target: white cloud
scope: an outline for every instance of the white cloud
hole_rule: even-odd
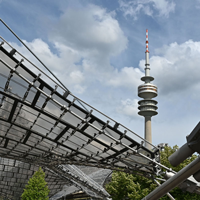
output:
[[[175,8],[175,3],[173,1],[161,0],[151,0],[152,4],[153,2],[153,7],[157,10],[158,10],[160,15],[163,16],[168,17],[170,12],[174,12]]]
[[[86,88],[86,87],[79,84],[75,84],[77,85],[74,85],[73,89],[77,94],[81,94],[85,92]]]
[[[170,12],[174,12],[175,8],[175,4],[173,1],[163,0],[119,0],[120,9],[124,12],[124,16],[128,16],[133,17],[134,20],[137,20],[139,14],[142,12],[146,15],[151,16],[155,15],[155,11],[156,11],[160,14],[158,15],[161,16],[168,17]]]
[[[119,25],[118,21],[115,18],[115,12],[108,13],[104,8],[94,5],[88,5],[75,8],[69,8],[61,15],[56,24],[54,31],[49,34],[49,39],[55,49],[50,49],[49,45],[40,39],[36,39],[31,42],[24,41],[43,62],[52,71],[56,74],[59,78],[73,93],[78,94],[84,93],[90,85],[97,80],[104,84],[111,78],[115,68],[110,63],[110,58],[120,54],[127,46],[128,41]],[[13,44],[18,49],[27,57],[32,60],[31,56],[27,52],[24,47]]]
[[[150,58],[151,70],[151,74],[155,77],[155,81],[157,85],[159,90],[162,95],[166,95],[170,93],[177,93],[182,91],[193,90],[200,84],[199,73],[198,74],[199,68],[200,42],[195,42],[190,40],[181,44],[173,43],[167,46],[157,49],[155,53],[160,56],[154,56]],[[144,60],[140,62],[140,68],[142,69],[144,65]]]
[[[117,110],[119,113],[129,117],[129,119],[130,117],[132,121],[134,117],[135,118],[138,118],[138,100],[136,99],[130,100],[132,99],[127,98],[129,99],[121,100],[121,106],[120,104],[118,108],[117,109]]]
[[[83,73],[79,71],[72,71],[69,76],[70,76],[70,77],[73,82],[82,83],[84,80]]]
[[[200,0],[196,0],[196,2],[194,3],[196,3],[195,7],[198,9],[200,9]]]
[[[36,39],[31,42],[24,41],[24,42],[39,58],[59,79],[60,80],[75,93],[79,94],[84,92],[85,91],[85,87],[86,86],[82,85],[85,79],[83,72],[82,72],[80,67],[75,65],[74,63],[78,61],[80,58],[76,51],[65,46],[55,44],[55,47],[59,53],[60,54],[53,53],[50,49],[49,45],[40,39]],[[44,71],[52,77],[39,62],[35,59],[33,57],[26,49],[26,48],[22,46],[18,46],[15,42],[10,44],[15,48],[38,67]],[[40,72],[32,68],[30,69],[37,74]]]
[[[78,71],[72,71],[69,75],[70,80],[70,84],[73,84],[74,85],[74,89],[76,92],[76,93],[80,94],[84,92],[86,88],[83,83],[84,83],[85,78],[82,72],[77,70]]]
[[[120,71],[116,69],[108,81],[108,85],[113,85],[111,86],[119,87],[134,88],[134,89],[140,84],[141,84],[140,78],[144,75],[140,70],[141,69],[130,67],[125,67],[120,70]]]
[[[89,6],[82,7],[78,9],[68,8],[63,14],[58,21],[53,33],[50,36],[51,40],[56,41],[61,44],[71,48],[79,52],[79,53],[85,62],[89,63],[90,67],[99,67],[99,71],[103,68],[109,68],[110,66],[109,60],[111,56],[115,56],[122,52],[127,46],[128,41],[120,27],[118,22],[115,18],[113,12],[109,13],[105,9],[95,5],[87,5]]]

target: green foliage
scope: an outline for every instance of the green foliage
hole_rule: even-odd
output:
[[[143,177],[138,176],[131,174],[127,174],[123,172],[119,172],[115,171],[117,172],[113,172],[112,177],[112,182],[110,182],[107,186],[106,184],[106,189],[111,195],[113,200],[122,200],[129,199],[140,200],[153,190],[156,186],[151,179],[147,179]]]
[[[165,147],[164,151],[161,152],[161,164],[165,165],[166,167],[171,168],[175,171],[179,171],[186,166],[191,162],[197,158],[197,155],[193,155],[185,160],[179,165],[177,167],[173,167],[168,160],[168,157],[175,152],[178,148],[178,146],[176,145],[172,148],[168,146],[169,147]]]
[[[29,180],[28,183],[25,188],[23,193],[21,197],[22,200],[47,200],[49,199],[48,194],[49,194],[49,190],[47,184],[45,180],[45,174],[41,168],[42,167],[40,167]]]
[[[127,174],[123,172],[114,171],[112,175],[112,181],[108,184],[106,185],[106,189],[111,195],[113,200],[140,200],[143,198],[157,187],[157,185],[153,180],[140,176],[132,174]],[[171,165],[168,160],[168,157],[178,149],[178,146],[174,146],[173,148],[169,147],[165,147],[164,151],[161,152],[161,163],[166,166],[173,169],[173,170],[178,171],[187,165],[197,157],[198,156],[194,155],[186,160],[178,166],[176,167],[171,166]],[[170,193],[176,200],[186,200],[190,199],[195,200],[200,200],[200,195],[194,194],[192,194],[188,192],[184,192],[178,188],[174,188]],[[164,197],[160,198],[160,200],[170,200],[170,199],[166,194]]]

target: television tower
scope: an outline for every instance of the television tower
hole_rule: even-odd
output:
[[[144,116],[145,120],[145,131],[144,129],[145,134],[144,138],[149,142],[148,144],[146,141],[145,146],[146,148],[151,149],[151,145],[149,144],[150,143],[152,143],[151,123],[151,117],[158,114],[156,110],[157,110],[157,101],[152,99],[153,98],[157,96],[157,87],[150,82],[154,80],[154,79],[150,74],[149,54],[148,45],[148,28],[146,31],[146,43],[145,62],[145,76],[140,79],[145,82],[145,83],[139,86],[138,89],[138,96],[144,99],[138,102],[139,106],[138,109],[140,110],[138,113],[139,115]]]

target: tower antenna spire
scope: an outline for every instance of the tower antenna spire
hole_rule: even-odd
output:
[[[152,99],[153,98],[157,96],[157,87],[150,82],[154,80],[154,79],[150,74],[149,54],[149,50],[148,33],[148,29],[146,29],[146,42],[145,61],[145,76],[140,79],[145,82],[145,83],[139,86],[138,89],[138,96],[144,99],[138,102],[139,106],[138,108],[139,110],[138,114],[145,117],[145,135],[144,137],[147,142],[145,143],[145,147],[149,149],[151,148],[152,139],[151,126],[151,117],[155,115],[157,115],[157,101]]]
[[[148,29],[146,29],[146,52],[150,52],[148,50]]]

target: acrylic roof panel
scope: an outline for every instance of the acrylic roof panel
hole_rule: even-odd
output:
[[[34,74],[40,71],[25,60],[21,58],[19,54],[9,46],[11,52],[8,52],[8,47],[0,46],[0,52],[0,131],[0,156],[15,159],[19,158],[25,162],[32,162],[45,165],[68,164],[87,165],[115,169],[120,168],[123,170],[141,170],[143,166],[148,165],[149,172],[153,173],[153,166],[149,165],[149,160],[139,154],[140,151],[151,159],[158,158],[158,150],[150,151],[141,145],[142,139],[132,132],[121,125],[110,119],[108,124],[108,117],[97,111],[82,102],[58,85],[51,87],[54,83],[44,74]]]
[[[22,162],[43,166],[62,180],[64,179],[90,195],[97,197],[108,197],[109,195],[97,184],[90,178],[86,179],[84,174],[79,170],[69,166],[64,168],[60,165],[72,164],[105,168],[120,170],[132,173],[137,171],[143,174],[155,174],[156,170],[152,161],[159,161],[159,154],[158,149],[152,146],[151,150],[146,149],[143,145],[145,141],[139,136],[123,126],[79,99],[73,95],[65,88],[51,78],[25,58],[8,44],[1,43],[0,48],[0,157],[18,160]],[[2,188],[1,193],[4,194],[12,184],[11,178],[8,187]],[[58,192],[61,188],[52,184],[52,191]],[[12,192],[17,192],[12,187]]]

